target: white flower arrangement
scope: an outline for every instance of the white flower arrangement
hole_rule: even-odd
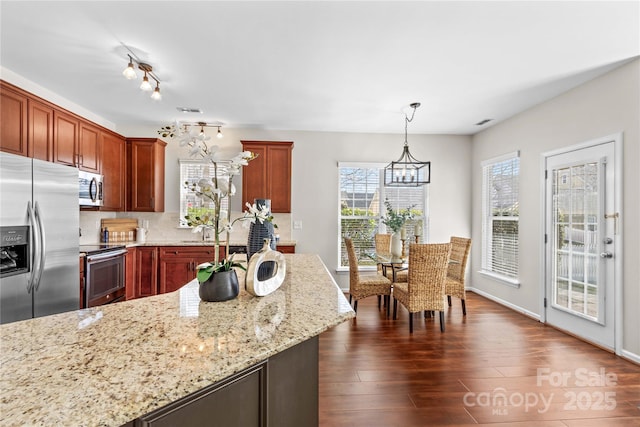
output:
[[[233,225],[238,221],[248,224],[258,221],[262,224],[266,221],[273,222],[273,217],[266,206],[259,207],[254,204],[246,203],[247,209],[242,216],[231,221],[230,211],[221,209],[223,199],[235,195],[236,189],[232,181],[234,176],[240,174],[242,168],[258,156],[254,152],[244,151],[237,154],[229,160],[224,160],[219,153],[219,147],[215,145],[210,146],[206,143],[210,138],[202,132],[198,133],[177,123],[161,128],[158,132],[161,136],[179,140],[180,146],[188,146],[190,155],[194,157],[198,157],[213,164],[214,172],[212,178],[203,178],[195,183],[185,182],[185,186],[200,198],[213,203],[213,212],[200,215],[186,215],[185,219],[188,226],[192,227],[194,233],[203,231],[207,229],[213,230],[214,236],[215,251],[213,263],[206,263],[198,266],[198,279],[202,281],[207,279],[213,273],[219,271],[227,271],[234,267],[245,269],[242,265],[233,261],[231,256],[224,260],[219,260],[220,233],[226,232],[226,254],[229,254],[229,234],[233,229]],[[224,164],[225,168],[219,168],[220,164]]]

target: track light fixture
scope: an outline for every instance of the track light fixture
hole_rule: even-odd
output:
[[[221,129],[223,125],[219,122],[213,123],[209,123],[201,121],[195,122],[176,121],[171,125],[165,126],[158,130],[158,134],[163,137],[167,137],[172,138],[177,137],[181,143],[186,144],[196,141],[201,141],[205,142],[210,140],[211,136],[206,135],[205,128],[209,127],[218,129],[216,135],[219,140],[224,136]]]
[[[137,77],[135,70],[134,64],[144,73],[140,89],[146,92],[151,92],[151,98],[155,100],[159,100],[162,98],[159,87],[160,79],[153,71],[153,67],[150,65],[141,61],[131,53],[132,54],[128,54],[129,61],[127,66],[123,71],[123,75],[126,79],[131,80],[136,79]],[[156,84],[154,89],[149,79],[149,78],[153,79]]]

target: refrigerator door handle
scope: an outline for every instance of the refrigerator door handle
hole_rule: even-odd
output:
[[[27,283],[27,290],[30,294],[35,284],[37,271],[36,267],[39,263],[40,249],[40,243],[37,234],[37,227],[34,210],[31,204],[31,201],[29,201],[27,207],[28,213],[28,217],[31,229],[29,239],[30,239],[31,251],[30,258],[31,256],[31,264],[30,269],[31,273]]]
[[[46,244],[44,228],[42,222],[41,215],[38,202],[35,202],[35,217],[38,228],[38,232],[40,243],[40,252],[38,257],[39,261],[37,274],[34,285],[36,291],[38,290],[43,271],[46,258]]]

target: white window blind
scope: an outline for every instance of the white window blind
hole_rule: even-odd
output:
[[[415,225],[420,224],[426,237],[426,206],[425,187],[384,187],[384,163],[365,164],[361,163],[342,163],[338,164],[339,176],[339,267],[349,267],[348,258],[343,238],[350,237],[353,241],[360,266],[372,266],[376,264],[364,255],[368,252],[372,253],[375,249],[374,237],[376,233],[387,232],[379,218],[387,212],[384,205],[385,197],[389,200],[393,208],[397,210],[413,206],[412,210],[416,217],[406,223],[407,235],[412,237]]]
[[[202,178],[212,179],[214,175],[214,167],[212,163],[200,161],[180,160],[180,220],[179,227],[188,227],[184,218],[186,215],[201,214],[208,212],[213,212],[213,203],[197,197],[195,193],[189,189],[193,183],[197,183]],[[218,177],[223,176],[227,165],[218,163]],[[228,198],[224,198],[222,201],[221,209],[226,210],[228,206]]]
[[[516,282],[518,277],[519,253],[519,170],[520,172],[519,151],[483,162],[483,178],[482,189],[483,211],[482,246],[482,269],[494,275],[504,278],[509,282]]]

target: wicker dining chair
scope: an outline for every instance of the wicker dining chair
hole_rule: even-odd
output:
[[[378,274],[386,274],[387,278],[393,281],[393,272],[392,268],[395,268],[395,282],[407,282],[407,272],[406,268],[394,267],[383,269],[381,264],[377,264]],[[385,234],[379,233],[375,235],[375,246],[376,252],[381,253],[390,253],[391,249],[391,242],[392,234]]]
[[[349,271],[350,275],[349,282],[349,302],[351,303],[353,298],[355,300],[354,305],[354,310],[357,314],[357,306],[358,300],[375,295],[384,296],[386,301],[387,313],[389,313],[389,306],[390,304],[388,300],[391,293],[391,281],[383,275],[377,273],[369,275],[360,275],[358,269],[358,262],[353,243],[351,238],[344,238],[349,260]]]
[[[440,311],[440,330],[444,333],[444,287],[451,243],[440,243],[438,244],[410,244],[409,256],[408,281],[404,283],[394,283],[393,299],[393,319],[396,319],[398,301],[406,307],[409,312],[409,323],[410,333],[413,333],[413,313],[427,311]]]
[[[452,236],[450,240],[451,247],[450,262],[448,266],[447,277],[445,283],[445,295],[447,295],[448,307],[452,306],[451,297],[453,296],[461,299],[463,315],[466,315],[466,306],[465,301],[466,297],[465,284],[465,273],[471,245],[471,239]]]

